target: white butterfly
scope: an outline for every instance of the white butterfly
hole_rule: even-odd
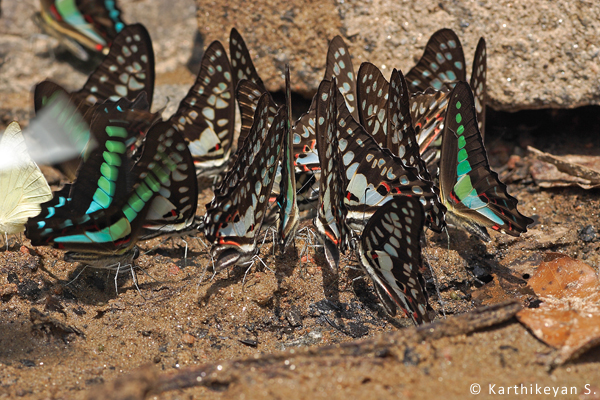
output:
[[[39,168],[29,155],[21,129],[17,122],[11,122],[0,139],[0,231],[6,234],[15,234],[24,231],[24,225],[28,218],[36,216],[42,211],[40,204],[52,199],[52,193],[46,180]]]

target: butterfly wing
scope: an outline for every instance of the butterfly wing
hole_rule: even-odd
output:
[[[280,214],[278,232],[278,242],[281,254],[283,253],[288,244],[291,243],[296,234],[297,228],[299,223],[300,217],[296,194],[297,190],[296,185],[293,149],[292,124],[291,111],[291,91],[289,66],[286,66],[286,109],[288,110],[286,124],[284,132],[283,145],[281,163],[281,181],[277,201],[280,210]]]
[[[464,53],[460,41],[455,33],[449,29],[441,29],[433,34],[426,45],[423,55],[419,61],[406,75],[406,79],[410,93],[423,92],[430,87],[436,90],[440,90],[447,91],[453,88],[455,83],[459,81],[466,81],[466,70]]]
[[[188,229],[194,223],[197,208],[198,186],[193,160],[188,147],[178,134],[174,139],[172,130],[176,129],[168,122],[161,122],[151,129],[163,132],[164,137],[163,142],[158,144],[156,151],[161,153],[170,152],[170,163],[175,165],[168,180],[161,182],[161,188],[151,202],[144,224],[141,239],[146,239],[162,235],[172,235]],[[142,174],[147,166],[143,163],[137,163],[136,168],[140,170],[135,175]]]
[[[486,74],[487,72],[486,43],[484,38],[480,38],[475,52],[470,80],[470,86],[474,93],[475,105],[477,116],[478,126],[483,140],[485,136],[485,111],[487,96]]]
[[[448,220],[476,234],[485,240],[490,240],[483,226],[514,236],[518,236],[527,230],[527,225],[534,221],[517,211],[517,199],[509,195],[506,187],[499,179],[497,174],[490,169],[487,156],[477,124],[475,102],[471,89],[467,83],[458,83],[451,94],[445,121],[440,162],[440,188],[443,202],[448,209]]]
[[[321,169],[319,192],[319,206],[317,216],[314,221],[318,233],[325,246],[326,258],[332,270],[336,271],[339,263],[339,252],[345,252],[349,241],[349,231],[346,224],[346,209],[343,196],[345,184],[342,169],[342,161],[339,150],[339,145],[336,132],[337,110],[337,103],[336,96],[338,91],[334,77],[333,81],[322,81],[317,92],[316,127],[317,146]]]
[[[41,210],[40,204],[51,199],[52,194],[45,178],[36,164],[29,156],[21,130],[17,122],[13,122],[6,129],[0,140],[0,232],[11,234],[22,232],[27,219],[37,216]]]
[[[353,66],[349,51],[342,37],[338,35],[333,38],[329,45],[328,49],[326,65],[325,80],[330,80],[334,77],[336,78],[338,89],[342,95],[350,112],[357,121],[359,118],[357,103],[357,95],[356,80]]]
[[[215,268],[219,270],[227,267],[247,263],[256,252],[256,237],[260,231],[274,180],[281,150],[287,116],[285,107],[280,108],[270,128],[268,126],[269,104],[268,95],[264,94],[259,100],[253,124],[245,146],[241,147],[232,167],[227,172],[220,186],[216,189],[214,198],[207,206],[205,221],[205,236],[213,245],[210,253],[216,258]]]
[[[234,81],[234,87],[236,87],[241,80],[245,79],[251,81],[257,86],[261,93],[266,93],[268,92],[263,82],[256,71],[245,42],[240,33],[233,27],[230,33],[230,55]]]
[[[421,261],[420,237],[423,229],[423,209],[419,201],[413,198],[402,196],[397,196],[379,208],[366,225],[360,240],[359,257],[360,263],[373,281],[376,291],[386,309],[392,316],[396,315],[397,308],[401,308],[417,325],[430,321],[427,311],[427,300],[425,294],[423,278],[419,272]]]
[[[345,191],[345,203],[348,210],[348,226],[357,231],[362,231],[370,215],[374,213],[378,207],[384,204],[396,195],[414,196],[420,200],[424,206],[426,212],[430,212],[437,217],[431,229],[441,229],[444,225],[443,214],[445,210],[440,206],[438,197],[432,183],[420,178],[418,172],[415,168],[404,165],[401,159],[395,156],[387,149],[383,149],[378,145],[373,137],[366,132],[362,126],[355,121],[347,109],[344,102],[338,98],[338,130],[339,147],[341,151],[347,185]]]
[[[77,105],[81,104],[86,107],[109,100],[116,102],[120,98],[134,99],[142,92],[146,92],[150,106],[152,102],[155,78],[154,54],[150,37],[145,27],[140,24],[127,25],[115,38],[108,54],[97,68],[89,77],[82,89],[73,93]]]
[[[204,54],[199,72],[195,83],[186,96],[180,103],[178,110],[169,120],[185,137],[193,157],[198,175],[213,177],[225,168],[229,159],[233,140],[235,120],[235,112],[234,89],[231,68],[225,50],[220,42],[216,41],[209,45]]]
[[[391,140],[388,122],[388,108],[389,84],[379,69],[375,65],[365,62],[361,64],[358,73],[358,86],[357,84],[360,124],[365,128],[368,133],[372,135],[380,147],[389,149],[391,144]]]
[[[125,28],[125,24],[121,17],[122,13],[121,9],[118,6],[116,0],[76,0],[77,7],[87,21],[88,20],[94,26],[109,43]]]

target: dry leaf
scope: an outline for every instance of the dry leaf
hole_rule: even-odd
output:
[[[557,156],[543,152],[528,145],[528,150],[537,160],[532,161],[530,171],[532,176],[539,186],[547,188],[556,187],[579,186],[585,189],[600,187],[600,157],[594,156],[571,155],[563,156]]]
[[[559,365],[580,355],[584,352],[600,343],[600,283],[595,272],[589,265],[558,253],[550,253],[540,265],[528,284],[538,296],[542,302],[538,308],[521,310],[517,315],[518,320],[532,331],[534,335],[547,344],[559,350],[553,364]]]

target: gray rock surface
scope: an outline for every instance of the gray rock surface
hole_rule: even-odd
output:
[[[594,1],[544,0],[531,1],[463,0],[450,1],[444,0],[370,0],[300,1],[269,0],[258,2],[241,2],[196,0],[198,5],[198,26],[207,43],[216,39],[226,41],[231,27],[237,27],[245,38],[260,74],[271,91],[283,88],[282,70],[285,63],[291,64],[294,89],[307,95],[313,94],[324,71],[327,41],[338,33],[345,39],[354,58],[356,70],[362,61],[373,62],[389,74],[394,67],[407,72],[420,57],[430,35],[444,26],[455,30],[461,39],[469,65],[480,36],[485,36],[488,46],[488,75],[489,103],[494,109],[509,111],[550,107],[575,107],[590,104],[600,104],[600,69],[597,64],[600,53],[600,3]]]
[[[40,30],[33,21],[32,16],[39,8],[39,0],[20,0],[2,3],[2,14],[0,18],[0,128],[4,128],[11,120],[18,120],[24,127],[33,113],[33,105],[31,90],[35,84],[45,79],[50,79],[72,90],[80,88],[88,76],[61,59],[56,48],[58,43],[55,39],[42,34]],[[193,83],[195,78],[185,67],[191,53],[194,36],[197,32],[196,7],[193,0],[123,0],[118,2],[123,11],[123,19],[129,23],[139,22],[144,24],[150,33],[155,54],[157,80],[153,104],[155,109],[167,106],[167,112],[173,111]]]

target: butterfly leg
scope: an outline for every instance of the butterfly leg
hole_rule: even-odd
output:
[[[78,279],[79,277],[88,266],[89,265],[84,265],[84,266],[81,271],[77,274],[75,278],[74,278],[65,285],[71,285],[74,281]]]

